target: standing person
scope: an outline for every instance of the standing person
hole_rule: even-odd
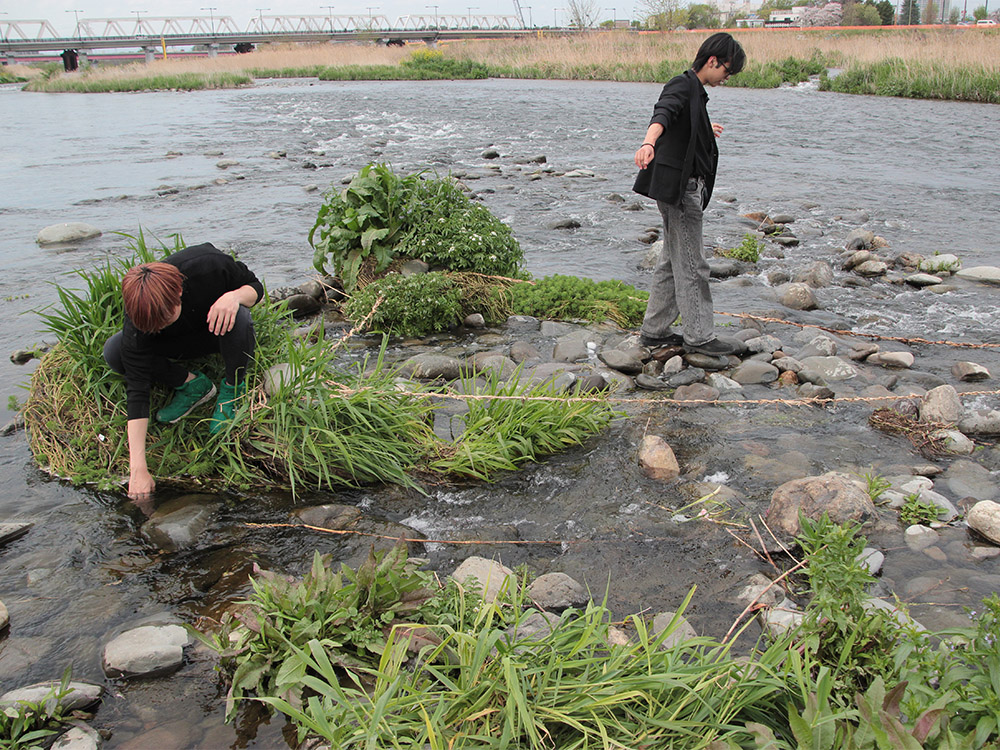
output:
[[[708,205],[714,184],[718,159],[716,139],[724,130],[721,125],[710,122],[706,106],[708,98],[705,86],[715,87],[743,69],[746,57],[741,45],[729,34],[719,32],[703,42],[690,69],[670,80],[662,90],[643,142],[635,154],[635,163],[641,170],[635,182],[634,191],[656,200],[664,223],[664,246],[655,269],[648,305],[640,333],[641,343],[646,346],[683,345],[686,351],[718,356],[734,353],[740,350],[739,342],[720,340],[713,335],[713,307],[709,281],[709,267],[703,252],[703,210]],[[683,336],[671,333],[671,327],[680,314]]]
[[[126,376],[127,420],[130,472],[128,495],[135,500],[148,499],[156,486],[145,461],[151,383],[163,384],[174,389],[172,401],[155,414],[160,423],[175,423],[219,392],[209,431],[215,435],[234,417],[234,399],[246,393],[245,370],[255,347],[255,335],[249,309],[263,297],[263,286],[247,267],[207,243],[183,249],[159,262],[142,264],[129,269],[121,281],[125,313],[123,330],[109,338],[104,347],[104,358],[113,371]],[[227,374],[218,389],[209,378],[176,360],[188,360],[214,353],[221,353]]]

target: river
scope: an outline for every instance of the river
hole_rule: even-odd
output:
[[[467,184],[515,231],[533,274],[567,273],[646,284],[638,264],[647,248],[636,239],[659,220],[655,210],[626,211],[609,194],[631,201],[632,153],[641,140],[659,85],[594,82],[512,81],[338,83],[297,80],[268,82],[243,90],[93,95],[23,93],[15,86],[0,86],[0,222],[0,345],[6,353],[42,340],[36,311],[55,300],[54,283],[73,284],[67,273],[121,252],[126,242],[116,232],[161,237],[180,232],[188,244],[206,241],[236,252],[271,287],[298,283],[312,273],[307,236],[326,188],[370,161],[387,161],[398,169],[464,173]],[[793,271],[822,259],[839,268],[837,252],[849,230],[863,226],[888,239],[893,252],[954,252],[968,265],[1000,265],[996,212],[1000,181],[990,146],[996,106],[826,94],[809,85],[765,91],[721,88],[710,91],[711,119],[724,125],[717,196],[706,218],[706,242],[731,248],[745,229],[733,217],[746,210],[791,213],[803,245],[787,251],[782,267]],[[337,543],[271,533],[234,531],[245,520],[284,520],[291,499],[264,491],[228,502],[217,525],[228,530],[225,543],[166,556],[136,535],[141,516],[119,495],[72,488],[36,471],[21,433],[0,439],[0,520],[31,520],[33,531],[0,551],[0,597],[11,611],[12,629],[0,643],[0,690],[58,676],[70,664],[76,676],[101,683],[100,645],[127,624],[168,612],[192,623],[245,594],[249,562],[296,569],[314,544],[338,554]],[[674,607],[692,583],[701,586],[690,615],[697,626],[718,635],[734,607],[713,605],[754,562],[718,528],[670,522],[656,507],[684,503],[633,475],[635,445],[643,425],[617,423],[606,437],[491,486],[470,486],[427,499],[393,490],[346,493],[336,497],[439,537],[512,523],[524,538],[600,539],[554,556],[551,549],[512,552],[509,562],[568,571],[600,591],[613,579],[610,601],[619,613]],[[862,411],[841,407],[841,418],[727,411],[649,413],[650,424],[667,429],[681,442],[681,463],[704,464],[705,474],[726,472],[751,508],[768,498],[776,474],[746,474],[746,452],[771,443],[773,461],[812,472],[918,461],[904,446],[873,443]],[[141,747],[162,729],[165,747],[283,747],[280,723],[223,727],[221,701],[207,654],[194,648],[188,664],[173,677],[137,684],[114,684],[94,723],[115,732],[106,747]],[[995,291],[966,285],[946,295],[891,291],[877,285],[826,289],[820,321],[844,323],[873,332],[998,343]],[[750,287],[728,283],[716,286],[716,310],[766,312],[775,308],[756,277]],[[63,221],[86,221],[105,233],[72,249],[39,247],[34,240],[39,229]],[[0,424],[13,418],[7,395],[20,400],[34,363],[16,366],[4,357],[0,367]],[[526,179],[533,166],[515,164],[543,153],[554,170],[590,169],[596,177]],[[928,349],[917,356],[929,371],[945,374],[956,354]],[[933,563],[903,551],[895,575],[911,577]],[[431,549],[432,566],[448,572],[455,552]],[[948,601],[972,603],[993,585],[987,581]],[[547,227],[562,218],[576,218],[583,226],[568,232]],[[985,560],[979,572],[993,577],[1000,568]],[[1000,371],[995,353],[976,360]],[[487,146],[501,152],[497,161],[480,158]],[[962,545],[966,531],[953,530],[952,542]],[[220,158],[240,163],[221,169]]]

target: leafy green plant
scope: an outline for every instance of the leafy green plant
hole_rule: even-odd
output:
[[[751,263],[758,263],[761,254],[765,248],[764,242],[751,233],[745,233],[740,244],[731,249],[726,250],[721,254],[725,257]]]
[[[419,175],[397,176],[386,164],[368,164],[360,170],[345,189],[328,195],[308,236],[308,240],[314,249],[314,266],[322,273],[326,271],[326,263],[331,261],[335,273],[339,276],[348,292],[352,292],[358,284],[358,276],[365,261],[371,259],[374,273],[384,272],[394,257],[394,248],[403,235],[423,214],[416,199]]]
[[[871,470],[862,475],[862,479],[866,482],[866,491],[873,503],[878,503],[882,495],[891,488],[891,483],[884,477]]]
[[[590,279],[563,275],[553,275],[536,281],[532,284],[521,284],[511,288],[511,308],[514,313],[550,319],[581,319],[599,322],[609,319],[623,327],[635,327],[641,323],[648,299],[648,292],[639,290],[618,280],[594,281]]]
[[[380,278],[353,294],[343,307],[344,316],[357,323],[367,319],[365,329],[408,337],[422,336],[453,327],[460,320],[462,292],[448,276],[441,273],[432,272],[424,274],[405,275],[392,273]]]
[[[915,524],[929,525],[932,521],[936,521],[938,516],[943,512],[942,508],[930,501],[923,499],[918,491],[907,495],[904,502],[899,511],[900,521],[905,525],[909,526]]]
[[[47,745],[51,737],[59,733],[59,726],[66,718],[61,707],[61,700],[70,692],[68,688],[71,674],[67,669],[59,685],[54,685],[47,694],[37,701],[19,701],[14,705],[0,709],[0,746],[7,750],[35,750]]]
[[[896,666],[891,655],[900,641],[899,626],[892,615],[882,610],[865,608],[867,587],[874,583],[874,578],[858,560],[867,540],[858,534],[856,524],[836,525],[825,514],[816,522],[800,515],[802,532],[798,539],[807,560],[805,572],[813,595],[805,611],[802,633],[803,646],[814,654],[818,664],[830,668],[835,691],[844,706],[858,692],[864,692],[875,678],[880,677],[891,683],[894,679]]]

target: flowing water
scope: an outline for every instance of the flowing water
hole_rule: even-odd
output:
[[[516,233],[533,274],[567,273],[646,284],[638,265],[646,249],[636,238],[659,221],[653,206],[630,212],[633,155],[660,87],[650,84],[490,80],[422,83],[281,81],[235,91],[94,95],[31,94],[0,86],[0,221],[0,350],[12,351],[43,339],[35,311],[55,299],[53,283],[72,284],[67,273],[123,251],[125,240],[114,233],[182,234],[187,244],[209,241],[238,254],[271,287],[298,283],[312,273],[307,237],[324,189],[371,160],[387,161],[398,169],[464,173],[466,182]],[[837,405],[826,410],[763,408],[646,409],[588,444],[494,484],[432,490],[429,497],[389,488],[298,499],[300,503],[355,503],[373,517],[403,522],[433,537],[584,540],[578,544],[501,548],[504,562],[571,573],[621,613],[674,608],[692,584],[700,586],[688,615],[700,631],[721,636],[739,610],[732,592],[753,569],[767,570],[716,524],[678,522],[673,513],[691,499],[692,483],[664,487],[638,475],[635,447],[646,429],[668,437],[689,477],[728,482],[738,509],[760,511],[780,481],[834,469],[859,471],[920,463],[903,441],[883,438],[866,427],[867,408]],[[995,128],[995,106],[839,96],[808,85],[771,91],[711,90],[711,117],[725,126],[717,196],[706,218],[706,242],[731,248],[745,230],[737,214],[758,209],[793,214],[802,245],[763,265],[794,271],[821,259],[835,264],[847,232],[861,225],[888,239],[894,252],[955,252],[967,265],[1000,265],[995,232],[1000,176],[982,136]],[[102,682],[100,648],[112,635],[142,619],[169,614],[190,622],[213,616],[246,592],[250,565],[300,572],[315,547],[347,560],[363,549],[354,541],[243,527],[243,521],[285,521],[292,499],[278,492],[225,498],[206,543],[183,553],[163,554],[137,535],[143,516],[120,495],[77,489],[50,479],[34,469],[22,434],[0,439],[0,520],[31,519],[33,531],[0,551],[0,597],[11,611],[12,629],[0,645],[0,690],[58,676],[70,664],[76,677]],[[223,726],[220,694],[208,654],[194,648],[184,669],[168,679],[114,684],[94,723],[115,732],[107,747],[279,747],[286,745],[280,721]],[[883,333],[997,343],[995,291],[967,283],[943,296],[879,285],[820,289],[823,312],[796,318]],[[905,549],[900,533],[887,535],[886,589],[900,589],[921,576],[932,582],[913,597],[949,605],[968,603],[996,588],[998,565],[969,558],[967,531],[942,531],[946,565]],[[715,285],[716,310],[766,312],[776,309],[762,277]],[[36,246],[37,230],[62,221],[87,221],[105,235],[69,249]],[[927,347],[916,350],[919,369],[945,377],[954,359],[972,359],[1000,372],[997,355]],[[22,389],[35,363],[18,366],[0,362],[0,395],[25,399]],[[555,170],[590,169],[596,177],[528,179],[535,166],[515,164],[542,153]],[[951,624],[962,617],[958,606],[916,610],[930,626]],[[447,573],[460,557],[451,546],[428,545],[431,566]],[[568,232],[546,228],[562,218],[576,218],[583,226]],[[490,145],[502,153],[498,161],[480,158]],[[15,416],[6,403],[0,403],[0,423]],[[220,169],[223,157],[240,164]]]

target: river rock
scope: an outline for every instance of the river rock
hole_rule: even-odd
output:
[[[361,511],[355,506],[334,503],[297,509],[290,514],[302,524],[323,528],[340,530],[352,526],[362,515]]]
[[[672,386],[658,377],[643,372],[635,377],[635,385],[642,390],[657,391],[662,391],[669,390]]]
[[[959,361],[954,364],[951,369],[953,375],[961,381],[968,382],[977,382],[986,380],[990,378],[990,374],[987,368],[979,364],[967,361]]]
[[[720,395],[719,390],[704,383],[695,383],[686,385],[677,388],[671,398],[676,401],[717,401]]]
[[[48,696],[45,706],[47,711],[51,713],[58,709],[65,713],[80,710],[85,710],[93,706],[100,701],[104,693],[104,688],[99,685],[78,681],[71,681],[67,686],[67,694],[60,698],[50,696],[53,688],[58,688],[62,684],[58,681],[47,681],[9,691],[0,697],[0,708],[6,708],[14,706],[19,702],[39,703]]]
[[[536,605],[543,609],[560,611],[569,607],[580,607],[586,604],[589,599],[586,589],[577,581],[565,573],[558,572],[544,574],[535,579],[529,586],[527,592],[529,596]]]
[[[508,644],[519,642],[523,644],[539,643],[556,631],[560,622],[560,616],[551,612],[543,611],[541,612],[532,612],[515,625],[509,626],[505,633]],[[531,648],[525,645],[517,645],[512,649],[516,653],[523,653]]]
[[[772,500],[765,516],[769,526],[787,537],[794,537],[800,532],[799,513],[810,519],[818,519],[825,511],[834,523],[842,524],[848,521],[866,522],[876,517],[876,510],[868,494],[858,481],[847,475],[834,472],[785,482],[772,493]]]
[[[463,561],[451,575],[453,579],[464,586],[474,588],[480,592],[485,602],[493,603],[501,591],[511,585],[516,585],[516,575],[508,568],[497,561],[476,556],[472,556]]]
[[[455,380],[461,376],[462,364],[457,358],[442,354],[428,353],[422,353],[414,356],[405,361],[399,368],[400,374],[404,377],[429,380]]]
[[[804,616],[792,600],[786,598],[774,606],[763,610],[763,620],[764,628],[774,637],[778,638],[794,630],[802,623]]]
[[[293,381],[293,373],[291,363],[277,363],[266,370],[263,376],[263,387],[265,392],[269,397],[273,397],[283,385],[290,385]]]
[[[725,369],[730,366],[729,358],[725,356],[715,356],[692,352],[683,355],[683,360],[689,365],[694,368],[698,368],[707,371],[717,371]]]
[[[645,435],[640,445],[638,457],[638,462],[643,473],[654,480],[667,481],[677,478],[680,473],[679,464],[670,446],[662,437],[654,435]]]
[[[958,278],[985,283],[1000,285],[1000,268],[992,266],[978,266],[959,270],[955,274]]]
[[[726,258],[710,258],[708,261],[711,278],[723,279],[738,276],[742,270],[739,262],[735,260]]]
[[[285,299],[284,302],[288,309],[296,319],[314,315],[322,309],[322,305],[318,299],[308,294],[296,293]]]
[[[705,371],[700,368],[691,366],[671,376],[667,381],[668,385],[675,388],[698,382],[702,382],[706,376]]]
[[[1000,503],[988,500],[984,500],[975,504],[968,512],[966,519],[969,527],[993,543],[1000,545]]]
[[[849,255],[844,262],[842,267],[844,271],[849,271],[864,263],[872,260],[875,256],[869,250],[859,249]]]
[[[32,528],[33,524],[29,522],[7,522],[5,523],[0,523],[0,547],[26,534]]]
[[[582,226],[581,222],[574,218],[567,218],[563,219],[550,222],[546,227],[551,230],[567,230],[579,228]]]
[[[863,550],[857,557],[858,562],[869,572],[869,574],[875,576],[880,572],[885,559],[884,553],[874,548],[868,547]]]
[[[104,649],[103,666],[105,674],[109,677],[133,677],[162,675],[173,671],[180,667],[183,661],[183,648],[190,643],[190,638],[186,630],[178,624],[168,625],[146,625],[126,631],[107,644]]]
[[[97,731],[88,725],[82,723],[78,723],[60,736],[51,747],[50,750],[99,750],[103,744],[103,739]]]
[[[490,160],[499,158],[501,153],[495,148],[486,148],[481,154],[481,158]]]
[[[760,572],[752,574],[737,596],[738,601],[745,604],[759,603],[767,607],[774,606],[778,601],[777,597],[781,590],[780,585],[772,585],[772,581]]]
[[[643,371],[643,364],[641,359],[623,351],[616,349],[605,350],[599,353],[598,358],[609,367],[629,375],[637,375]]]
[[[732,379],[738,383],[743,385],[750,384],[764,384],[773,382],[778,379],[779,371],[774,365],[768,363],[752,360],[746,360],[739,365],[732,373]]]
[[[880,260],[872,259],[864,262],[853,268],[854,272],[865,277],[875,277],[884,275],[888,272],[888,267],[886,263]]]
[[[506,381],[513,375],[517,368],[517,364],[510,358],[498,352],[478,352],[465,361],[466,370],[485,377],[495,377],[502,381]]]
[[[800,362],[807,357],[831,357],[837,354],[838,350],[837,343],[832,339],[824,334],[811,338],[805,346],[794,355]]]
[[[9,612],[5,604],[0,599],[0,633],[4,632],[8,628],[10,621]]]
[[[801,310],[812,310],[818,308],[818,303],[812,290],[807,284],[796,282],[792,282],[780,285],[776,290],[779,302],[783,305],[792,309]]]
[[[719,373],[709,373],[706,377],[705,382],[720,393],[727,391],[735,391],[742,390],[742,385],[733,379]]]
[[[814,288],[821,288],[829,286],[834,281],[834,276],[832,268],[826,263],[822,261],[817,261],[805,270],[795,275],[793,279],[796,282],[805,283]]]
[[[786,356],[772,360],[771,364],[778,369],[778,371],[782,373],[787,372],[798,373],[802,368],[802,363],[796,358]]]
[[[235,159],[222,159],[216,162],[216,167],[220,169],[227,169],[231,167],[237,166],[241,165],[239,161]]]
[[[944,272],[954,273],[960,270],[962,265],[960,259],[956,256],[952,254],[942,254],[924,258],[920,263],[920,270],[927,273],[936,274]]]
[[[165,551],[172,552],[194,546],[200,536],[208,527],[219,505],[214,496],[208,495],[187,495],[167,502],[158,508],[149,519],[141,526],[141,532],[144,537]]]
[[[806,399],[817,399],[828,400],[836,398],[834,392],[825,386],[812,383],[802,383],[796,390],[797,395],[801,398]]]
[[[941,429],[930,433],[929,438],[933,440],[939,440],[943,442],[944,451],[950,455],[971,455],[975,449],[975,443],[960,431],[949,429]]]
[[[926,526],[918,524],[913,524],[906,529],[904,533],[904,540],[909,548],[915,551],[921,551],[935,544],[938,540],[938,536],[937,532]]]
[[[777,351],[781,350],[783,346],[781,340],[774,336],[765,334],[751,337],[747,339],[744,343],[748,352],[753,353],[765,353],[772,354]]]
[[[942,283],[943,279],[941,277],[924,273],[917,273],[909,275],[904,278],[905,283],[920,288],[934,285]]]
[[[81,222],[69,222],[47,226],[40,230],[36,238],[36,243],[40,245],[58,244],[82,241],[101,236],[101,230],[89,224]]]
[[[835,356],[815,356],[801,359],[802,368],[798,374],[800,380],[820,385],[825,385],[831,382],[837,382],[851,379],[858,375],[858,370],[854,365],[847,361]]]
[[[884,367],[902,369],[908,369],[914,364],[915,358],[913,354],[908,352],[894,351],[892,352],[877,352],[869,356],[866,360],[867,363],[880,365]]]
[[[652,632],[654,636],[659,636],[673,624],[669,634],[664,639],[660,646],[660,650],[668,650],[687,641],[697,638],[697,633],[687,620],[682,615],[669,611],[664,611],[655,615],[652,624]]]
[[[481,329],[485,327],[486,323],[484,316],[480,313],[472,313],[463,318],[463,325],[468,328],[477,329]]]
[[[536,317],[521,315],[514,315],[508,317],[505,323],[505,328],[511,332],[518,333],[530,332],[539,330],[540,326],[540,322]]]
[[[1000,435],[1000,410],[975,410],[966,413],[958,423],[959,428],[965,435],[987,436]]]
[[[871,247],[874,241],[875,236],[873,232],[865,229],[858,228],[850,232],[845,239],[845,246],[849,249],[866,249]]]
[[[518,364],[534,360],[541,360],[541,352],[533,345],[524,341],[515,341],[510,345],[509,355],[512,361]]]
[[[949,424],[956,424],[962,413],[962,405],[958,393],[954,387],[946,384],[930,389],[924,397],[919,408],[919,416],[921,421]]]

